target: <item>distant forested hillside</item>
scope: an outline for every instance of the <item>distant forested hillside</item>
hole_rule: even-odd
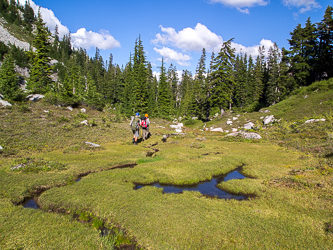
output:
[[[30,45],[37,50],[25,51],[15,46],[0,42],[0,59],[3,63],[0,72],[0,92],[6,99],[16,101],[24,100],[22,90],[18,86],[18,76],[14,69],[15,65],[28,68],[30,75],[26,77],[27,89],[30,93],[45,94],[48,102],[59,105],[86,105],[100,110],[110,105],[128,117],[135,112],[141,112],[164,118],[181,117],[196,117],[205,120],[216,113],[222,113],[227,109],[242,111],[254,111],[277,103],[283,100],[299,87],[307,86],[316,81],[333,77],[333,8],[328,6],[320,23],[313,23],[308,19],[304,26],[298,24],[290,34],[289,43],[290,47],[279,49],[277,45],[269,48],[260,47],[258,58],[245,54],[235,54],[235,50],[231,46],[232,39],[224,42],[219,52],[210,54],[210,64],[206,65],[206,50],[202,47],[202,54],[195,72],[183,71],[181,76],[177,75],[177,68],[171,64],[167,69],[162,59],[159,80],[153,75],[151,63],[147,61],[142,39],[138,37],[134,43],[134,51],[129,52],[128,64],[121,67],[113,60],[112,53],[105,62],[96,47],[95,57],[89,57],[86,50],[72,48],[70,34],[60,38],[57,28],[51,33],[46,27],[39,12],[35,14],[27,1],[24,7],[17,5],[16,1],[0,0],[0,14],[8,25],[19,27],[20,32],[31,38]],[[58,63],[50,63],[52,59],[56,59]],[[268,51],[268,57],[264,56]]]

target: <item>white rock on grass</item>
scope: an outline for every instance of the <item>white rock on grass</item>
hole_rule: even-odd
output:
[[[0,151],[4,150],[3,149],[3,148],[0,144]]]
[[[274,115],[269,115],[271,116],[266,116],[263,121],[263,124],[266,125],[272,122],[273,122],[274,118]]]
[[[236,128],[232,128],[232,131],[233,133],[238,131],[238,129]]]
[[[91,147],[100,147],[100,145],[98,144],[93,143],[89,142],[84,142]]]
[[[88,122],[89,121],[85,120],[80,123],[81,124],[88,125]]]
[[[212,127],[210,131],[213,132],[223,132],[223,129],[221,128],[213,128],[212,130]]]
[[[176,129],[180,129],[181,130],[183,126],[183,123],[179,123],[176,125],[170,125],[170,127]]]
[[[86,109],[84,108],[82,108],[81,111],[81,113],[86,113]]]
[[[230,120],[229,119],[226,123],[229,125],[232,125],[234,123]]]
[[[65,108],[71,111],[73,111],[73,108],[71,106],[69,106],[67,107]]]
[[[250,122],[244,125],[245,130],[246,129],[253,129],[254,125],[254,123]]]
[[[0,100],[0,108],[1,106],[4,107],[10,107],[13,105],[11,104],[7,101],[3,100]]]
[[[234,117],[231,119],[236,120],[238,119],[238,117]]]
[[[227,135],[226,134],[226,138],[228,136],[236,136],[240,135],[242,138],[249,139],[260,139],[262,138],[259,134],[251,132],[252,133],[242,132],[234,132],[236,133],[231,133]]]
[[[310,119],[304,122],[307,123],[312,123],[322,121],[326,121],[326,119]]]
[[[175,129],[175,132],[180,133],[182,133],[182,129]]]
[[[38,94],[33,94],[29,95],[25,98],[28,99],[30,101],[35,101],[33,102],[39,101],[39,100],[44,98],[44,95]]]

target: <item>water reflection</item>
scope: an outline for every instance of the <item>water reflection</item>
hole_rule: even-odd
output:
[[[237,195],[231,194],[216,187],[216,185],[222,182],[235,179],[242,179],[247,178],[241,174],[237,171],[230,172],[231,173],[215,177],[209,181],[199,183],[194,185],[186,186],[168,185],[156,183],[151,184],[148,186],[155,186],[153,187],[163,188],[163,193],[182,193],[184,190],[189,191],[198,191],[202,194],[208,196],[217,197],[221,199],[233,199],[242,200],[248,197],[244,195]],[[143,187],[149,185],[143,185],[137,184],[135,189],[139,189]]]

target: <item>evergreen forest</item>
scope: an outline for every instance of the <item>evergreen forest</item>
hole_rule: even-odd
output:
[[[176,66],[172,64],[167,68],[162,58],[159,79],[153,75],[151,63],[147,61],[143,42],[140,36],[134,41],[134,50],[129,52],[127,64],[121,66],[116,63],[111,53],[107,61],[103,59],[97,47],[94,57],[89,57],[86,50],[72,48],[70,34],[60,37],[57,27],[52,33],[45,25],[40,13],[35,13],[27,1],[23,7],[14,1],[0,0],[0,13],[7,23],[19,26],[25,34],[31,34],[30,51],[25,51],[13,45],[6,45],[0,41],[0,59],[3,63],[0,72],[0,92],[7,100],[22,101],[24,95],[19,85],[20,79],[15,70],[15,65],[29,69],[30,77],[26,80],[28,92],[32,94],[45,94],[45,99],[52,104],[64,106],[73,106],[86,105],[101,111],[106,106],[111,106],[128,118],[136,112],[147,113],[153,116],[169,119],[180,116],[189,119],[193,117],[203,120],[208,120],[217,113],[222,115],[226,109],[246,112],[257,111],[261,108],[273,105],[287,98],[298,88],[308,86],[313,82],[331,78],[333,74],[333,8],[328,6],[320,23],[312,23],[309,17],[304,25],[299,24],[290,33],[289,48],[278,48],[277,44],[270,48],[260,47],[257,58],[244,54],[237,54],[231,45],[232,39],[225,41],[218,52],[207,55],[206,48],[202,48],[202,53],[194,73],[184,69],[181,76],[177,74]],[[207,56],[210,56],[210,63],[206,65]]]

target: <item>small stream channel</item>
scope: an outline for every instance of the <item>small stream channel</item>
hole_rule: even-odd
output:
[[[232,194],[222,190],[217,187],[216,185],[223,182],[230,180],[238,179],[242,179],[247,178],[239,173],[239,168],[227,174],[221,175],[214,177],[210,180],[197,183],[193,185],[171,185],[156,183],[148,184],[142,185],[144,184],[136,184],[134,189],[137,190],[142,188],[145,186],[155,186],[153,187],[163,188],[163,193],[181,193],[186,190],[187,191],[198,191],[205,196],[210,197],[216,197],[222,199],[232,199],[243,200],[248,198],[248,196],[242,195]]]

